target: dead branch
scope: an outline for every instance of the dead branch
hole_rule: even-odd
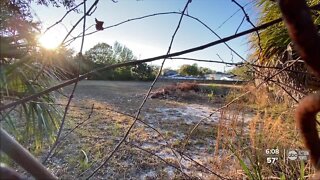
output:
[[[161,59],[164,59],[189,53],[199,51],[231,40],[242,36],[256,31],[257,30],[265,29],[266,28],[280,22],[281,18],[276,20],[272,21],[263,25],[256,27],[258,28],[253,28],[231,36],[199,46],[181,51],[177,52],[150,58],[145,59],[141,60],[131,61],[123,63],[113,64],[115,65],[109,65],[99,68],[93,70],[89,72],[79,76],[79,80],[82,80],[91,75],[100,71],[114,69],[121,67],[135,65],[147,62],[150,62]],[[77,78],[73,78],[62,83],[42,91],[29,96],[8,104],[0,106],[0,111],[18,105],[25,103],[31,100],[33,100],[41,96],[57,90],[63,87],[65,87],[74,83],[77,81]]]
[[[47,28],[44,32],[45,33],[52,28],[62,22],[67,15],[71,12],[76,11],[77,8],[83,4],[84,4],[84,2],[88,0],[86,0],[83,2],[82,2],[77,5],[71,9],[66,12],[59,20]]]
[[[31,153],[22,146],[7,133],[4,129],[0,128],[0,142],[1,146],[0,147],[1,151],[5,152],[8,156],[16,162],[27,171],[31,174],[37,179],[48,179],[53,180],[58,179],[46,169]]]
[[[88,179],[90,178],[104,166],[111,158],[114,154],[126,140],[128,135],[130,134],[131,130],[134,126],[135,124],[138,120],[140,113],[150,94],[154,86],[158,79],[161,74],[166,58],[164,58],[164,59],[157,75],[155,79],[151,85],[142,102],[136,113],[135,119],[133,123],[132,123],[122,139],[116,146],[113,151],[109,154],[102,164],[91,173],[87,178]],[[191,0],[187,0],[187,2],[183,10],[177,26],[172,36],[172,38],[167,52],[167,56],[170,53],[173,42],[176,34],[179,28],[183,18],[183,14],[184,14],[188,6],[191,2]],[[181,165],[180,164],[180,168],[184,175],[186,175],[188,178],[188,175],[184,173],[184,172]]]
[[[243,6],[240,4],[235,0],[230,0],[234,3],[241,9],[244,15],[247,22],[254,28],[256,28],[256,27],[250,19],[250,18],[247,12],[245,11],[244,6]],[[257,29],[256,33],[258,38],[258,43],[259,49],[260,51],[257,59],[260,59],[262,53],[261,40],[259,31]]]
[[[66,104],[65,109],[58,132],[57,136],[53,145],[47,155],[43,162],[43,164],[50,158],[51,154],[56,147],[58,145],[60,136],[61,136],[62,130],[63,129],[66,117],[70,104],[72,100],[77,86],[80,79],[79,80],[80,74],[79,76],[80,68],[80,62],[79,64],[77,77],[74,86],[70,95],[68,99],[67,106]],[[86,6],[86,0],[83,1],[84,5],[84,9],[83,22],[83,33],[84,34],[86,27],[86,18],[87,14],[92,10],[89,9],[87,13]],[[79,55],[80,55],[80,58],[84,58],[82,54],[83,49],[84,41],[85,36],[83,34],[81,44]],[[93,7],[92,5],[91,7]]]

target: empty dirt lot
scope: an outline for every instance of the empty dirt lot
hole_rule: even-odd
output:
[[[209,101],[207,96],[200,93],[188,92],[183,94],[177,99],[148,99],[139,118],[144,122],[138,121],[129,135],[127,140],[115,154],[98,172],[94,177],[100,179],[184,179],[188,177],[199,179],[217,178],[214,171],[223,168],[221,162],[217,156],[219,149],[215,149],[215,138],[217,134],[217,123],[222,116],[219,112],[214,113],[209,117],[210,112],[219,105]],[[133,121],[132,117],[141,103],[145,94],[152,82],[82,81],[78,85],[68,114],[63,136],[67,135],[60,144],[56,152],[49,162],[49,166],[60,178],[85,178],[98,167],[121,139]],[[189,138],[188,134],[192,129],[202,118],[203,121]],[[73,86],[69,86],[62,91],[68,96]],[[160,82],[154,89],[171,83]],[[66,98],[60,97],[60,104],[66,104]]]

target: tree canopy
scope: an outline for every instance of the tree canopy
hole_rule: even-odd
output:
[[[87,51],[85,53],[86,58],[91,60],[93,62],[97,64],[114,64],[115,62],[115,60],[113,56],[114,52],[111,46],[106,43],[98,43]]]
[[[214,71],[208,68],[204,67],[197,67],[199,66],[195,63],[191,65],[187,64],[182,65],[179,69],[179,74],[187,76],[204,76],[206,74],[210,74],[214,72]]]
[[[136,58],[131,50],[125,46],[120,44],[119,42],[115,42],[113,46],[111,46],[106,43],[99,43],[87,51],[85,53],[85,58],[82,63],[82,72],[86,72],[98,67],[102,65],[111,65],[113,64],[136,60]],[[128,67],[130,66],[118,68],[115,70],[111,70],[99,73],[89,78],[92,79],[117,80],[152,80],[155,76],[155,68],[144,63],[132,67]]]

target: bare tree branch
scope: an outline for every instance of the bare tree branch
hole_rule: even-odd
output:
[[[253,28],[257,28],[256,27],[250,19],[249,15],[247,13],[244,8],[245,7],[241,5],[235,0],[230,0],[234,3],[241,9],[244,14],[246,20]],[[258,44],[260,52],[259,52],[257,60],[258,58],[259,60],[262,54],[261,40],[259,31],[256,31],[256,32],[258,39]]]
[[[151,85],[148,91],[136,114],[135,119],[127,131],[122,139],[116,146],[113,151],[109,154],[102,164],[95,169],[87,178],[88,179],[90,178],[104,166],[111,158],[120,147],[122,144],[126,139],[129,134],[137,121],[139,117],[141,110],[142,109],[150,94],[153,87],[157,81],[161,73],[163,66],[165,62],[165,57],[164,59],[161,66],[159,70],[159,72],[155,79]],[[186,10],[188,6],[191,2],[191,0],[187,0],[187,2],[185,6],[181,16],[179,20],[178,24],[173,35],[167,52],[167,56],[170,53],[173,42],[176,34],[179,28],[182,21],[183,15]],[[188,175],[184,173],[182,174],[186,175],[188,178]],[[181,170],[183,173],[182,167]]]
[[[181,51],[169,54],[145,59],[141,60],[132,61],[110,65],[95,69],[89,72],[79,76],[79,80],[82,80],[91,75],[97,72],[105,70],[113,69],[126,66],[130,66],[139,64],[147,62],[151,62],[156,60],[168,58],[181,55],[190,53],[202,50],[231,40],[242,36],[256,31],[257,30],[261,30],[280,22],[281,20],[282,19],[277,19],[270,22],[257,27],[258,28],[253,28],[228,37],[199,46]],[[74,83],[77,81],[77,78],[73,78],[62,83],[42,91],[21,99],[17,101],[4,105],[0,105],[0,111],[29,101],[37,98],[43,95],[59,89]]]
[[[89,11],[85,12],[86,14],[80,18],[70,30],[64,38],[60,45],[60,46],[64,44],[64,43],[68,37],[72,32],[84,18],[90,14],[93,9],[93,11],[95,10],[94,7],[96,7],[99,1],[100,0],[95,0],[95,1],[88,10]]]
[[[250,93],[252,91],[245,91],[247,92],[243,93],[230,101],[224,105],[219,108],[218,108],[211,112],[209,116],[205,117],[198,121],[198,122],[192,129],[188,134],[185,139],[183,144],[185,145],[183,146],[187,145],[193,133],[199,126],[203,121],[209,118],[215,114],[213,113],[215,113],[229,106],[240,99],[241,98]],[[286,69],[290,67],[295,64],[298,60],[292,62],[286,67],[285,67],[281,70],[268,77],[262,82],[258,84],[255,88],[256,89],[260,88],[260,87],[274,77],[278,75]]]
[[[76,88],[80,79],[79,80],[80,74],[80,62],[77,63],[79,63],[78,67],[78,71],[77,78],[69,98],[68,99],[67,105],[65,106],[65,110],[61,122],[57,136],[53,145],[48,153],[46,157],[43,161],[43,164],[50,158],[51,154],[57,146],[59,142],[59,138],[60,138],[65,121],[71,101],[72,101]],[[86,5],[86,0],[83,1],[84,7],[83,24],[83,34],[81,43],[80,52],[79,51],[80,58],[83,58],[82,51],[83,51],[84,39],[85,38],[84,34],[86,27],[86,17],[88,13],[87,14]],[[90,10],[89,11],[90,13]]]
[[[63,17],[53,24],[47,28],[44,32],[44,34],[49,30],[63,21],[66,16],[71,12],[75,11],[77,8],[83,4],[84,4],[84,2],[88,0],[86,0],[83,2],[82,2],[77,5],[71,9],[66,12],[63,16]]]

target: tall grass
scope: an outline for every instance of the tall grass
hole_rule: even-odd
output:
[[[286,98],[275,98],[276,96],[266,90],[256,90],[252,85],[248,85],[242,89],[230,92],[227,99],[231,99],[247,90],[251,90],[250,94],[228,108],[221,111],[221,116],[219,121],[216,147],[215,152],[215,157],[220,157],[220,159],[226,159],[221,166],[231,166],[234,170],[228,172],[229,176],[233,178],[262,179],[303,179],[307,178],[314,172],[309,163],[297,160],[293,161],[288,160],[285,154],[289,150],[304,149],[302,142],[292,115],[294,110],[290,101]],[[279,151],[278,159],[275,163],[267,163],[267,157],[272,157],[266,154],[266,149],[278,149]],[[247,117],[244,117],[244,111]]]

